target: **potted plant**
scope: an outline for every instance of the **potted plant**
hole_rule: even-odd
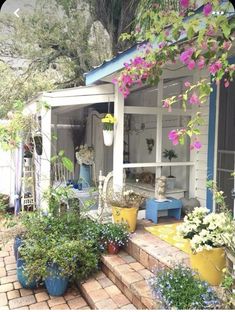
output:
[[[78,151],[75,153],[76,157],[77,160],[80,166],[80,169],[79,178],[82,182],[82,188],[86,188],[90,186],[91,184],[91,165],[95,164],[94,163],[94,151],[93,147],[90,147],[86,145],[81,145],[79,146],[81,147],[74,149]]]
[[[214,309],[220,307],[220,301],[217,295],[214,290],[210,287],[208,283],[203,281],[199,278],[197,273],[188,268],[181,265],[176,265],[173,269],[167,268],[163,268],[159,269],[153,277],[149,279],[149,285],[153,292],[154,297],[162,303],[162,309],[175,310],[191,310]]]
[[[230,223],[227,214],[223,212],[219,213],[210,213],[209,209],[202,207],[197,207],[190,213],[184,217],[184,223],[178,227],[178,231],[185,239],[189,239],[192,251],[190,257],[191,267],[198,270],[200,277],[208,282],[212,285],[218,285],[222,282],[223,273],[222,271],[225,266],[225,251],[224,249],[225,243],[222,236],[230,231]]]
[[[42,133],[39,131],[38,131],[34,133],[33,138],[34,143],[37,155],[41,156],[43,151],[43,142]]]
[[[113,115],[109,114],[106,114],[104,118],[102,118],[103,128],[103,134],[104,142],[105,146],[111,146],[113,142],[114,134],[114,124],[116,123],[116,119]]]
[[[175,185],[175,183],[176,177],[172,175],[171,168],[171,166],[169,166],[169,172],[170,170],[169,174],[170,173],[168,177],[167,178],[167,188],[170,190],[174,189]],[[166,148],[163,152],[163,157],[167,159],[171,162],[172,160],[173,159],[178,157],[174,150],[172,149],[168,150]]]
[[[129,234],[127,226],[125,223],[107,223],[109,224],[104,224],[102,230],[102,238],[105,243],[107,247],[107,250],[109,254],[117,254],[119,251],[121,246],[125,246],[128,242]]]
[[[112,213],[113,219],[115,223],[125,223],[129,226],[128,227],[129,232],[134,232],[136,228],[137,220],[138,210],[140,206],[143,202],[144,198],[143,196],[131,190],[124,190],[121,192],[110,192],[112,193],[107,195],[107,201],[112,207]]]
[[[98,246],[99,227],[95,224],[91,230],[91,222],[78,217],[76,213],[70,212],[60,216],[46,215],[42,215],[34,213],[25,218],[24,223],[27,230],[24,237],[24,243],[20,248],[20,258],[23,262],[23,271],[24,275],[27,279],[27,283],[35,281],[44,280],[48,293],[53,296],[60,296],[65,292],[68,286],[68,282],[72,280],[79,282],[85,279],[93,272],[97,271],[100,253]]]

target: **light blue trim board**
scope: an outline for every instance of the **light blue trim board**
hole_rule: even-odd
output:
[[[215,139],[216,131],[219,129],[215,129],[216,113],[216,104],[217,92],[217,88],[216,84],[212,84],[213,91],[210,96],[209,113],[209,119],[208,140],[208,148],[207,169],[207,179],[210,180],[214,179],[214,161],[215,151]],[[208,209],[210,209],[211,212],[213,208],[213,196],[211,191],[207,189],[206,205]],[[229,58],[229,63],[234,65],[235,61],[235,56],[233,56]]]

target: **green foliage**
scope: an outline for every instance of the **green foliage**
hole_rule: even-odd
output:
[[[35,117],[31,115],[25,116],[27,115],[23,115],[21,111],[16,111],[14,114],[10,112],[10,119],[7,120],[5,124],[0,124],[0,148],[4,150],[12,150],[18,147],[20,142],[28,137],[31,132],[36,128],[36,123],[34,118]],[[24,105],[20,102],[19,101],[17,105]]]
[[[223,309],[234,309],[234,307],[235,295],[233,290],[235,285],[235,281],[234,276],[230,273],[228,269],[224,269],[224,273],[223,280],[221,284],[221,288],[222,287],[224,291],[223,302]]]
[[[76,214],[70,213],[57,217],[49,215],[47,216],[36,213],[29,213],[26,215],[22,216],[22,224],[24,224],[26,231],[23,244],[20,248],[20,255],[26,262],[25,271],[30,279],[36,278],[37,280],[44,278],[48,275],[48,264],[56,264],[59,268],[59,275],[68,277],[79,282],[87,278],[90,274],[98,269],[99,260],[101,251],[99,243],[100,239],[100,226],[87,219],[79,219]]]
[[[7,208],[9,207],[9,195],[0,193],[0,214],[1,212],[5,213]]]
[[[165,309],[178,309],[182,310],[201,309],[217,309],[219,302],[218,297],[208,283],[200,280],[197,274],[190,269],[179,265],[180,266],[175,266],[172,270],[167,268],[158,271],[154,277],[150,279],[149,283],[152,290],[157,299],[161,301]]]
[[[73,163],[69,158],[65,156],[65,154],[64,150],[60,150],[62,151],[59,151],[58,155],[52,156],[51,160],[52,164],[55,163],[61,163],[68,171],[72,172],[74,171],[74,167]]]
[[[49,211],[52,215],[59,215],[60,209],[63,200],[64,201],[68,202],[69,199],[73,197],[73,192],[71,186],[60,186],[56,187],[52,186],[45,191],[43,195],[44,199],[45,199],[48,201]]]
[[[127,224],[123,223],[108,223],[104,225],[102,229],[102,239],[107,243],[114,243],[118,245],[119,246],[125,246],[128,241],[129,235],[128,228]]]
[[[24,106],[24,103],[39,92],[53,89],[55,80],[55,74],[50,71],[43,73],[36,70],[32,72],[30,69],[27,73],[27,75],[22,73],[18,73],[16,69],[12,68],[6,63],[0,62],[0,119],[5,118],[8,112],[12,110],[15,111],[21,111]]]
[[[163,152],[163,157],[166,158],[167,158],[171,163],[172,159],[177,158],[178,158],[178,157],[174,150],[170,149],[170,150],[165,149]],[[171,174],[171,165],[170,167],[170,173],[169,177],[173,177]]]
[[[177,158],[178,157],[174,150],[170,149],[170,150],[165,149],[163,152],[163,157],[166,158],[171,162],[173,158]]]

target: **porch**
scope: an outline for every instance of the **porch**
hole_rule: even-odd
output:
[[[70,179],[79,180],[79,168],[75,155],[75,148],[81,144],[86,144],[93,147],[95,154],[94,164],[92,171],[93,186],[98,187],[99,175],[102,170],[102,176],[106,176],[109,172],[113,172],[113,186],[115,190],[121,189],[124,183],[129,189],[134,189],[144,194],[148,197],[156,196],[155,179],[163,175],[168,176],[171,169],[172,175],[176,177],[175,186],[166,192],[167,196],[175,198],[187,198],[196,197],[202,206],[206,204],[206,188],[207,172],[206,174],[209,112],[209,104],[205,105],[201,110],[205,121],[202,131],[201,139],[205,146],[198,152],[189,149],[189,143],[172,147],[171,143],[168,138],[169,131],[175,128],[184,127],[195,110],[193,107],[185,112],[180,108],[180,103],[170,111],[162,107],[162,100],[174,94],[180,94],[184,88],[184,81],[193,81],[196,72],[190,76],[182,69],[175,73],[174,68],[165,71],[164,79],[156,86],[135,88],[127,99],[123,98],[115,86],[107,82],[113,80],[113,75],[104,78],[106,83],[85,87],[48,92],[43,94],[36,100],[28,104],[26,111],[35,113],[36,101],[46,101],[51,106],[49,110],[43,110],[39,113],[43,138],[43,154],[36,159],[37,183],[37,206],[44,205],[42,197],[43,192],[60,179],[59,169],[52,166],[49,161],[51,157],[61,150],[74,162],[74,173],[63,172],[63,183]],[[114,140],[112,148],[104,146],[101,119],[108,112],[113,113],[117,120],[114,131]],[[163,158],[163,151],[173,149],[178,157],[171,162]],[[140,214],[140,219],[145,216]]]

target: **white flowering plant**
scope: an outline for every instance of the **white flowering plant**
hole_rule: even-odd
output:
[[[86,145],[80,145],[80,147],[75,149],[78,150],[75,154],[76,156],[76,158],[79,164],[92,165],[94,162],[94,151],[93,147],[91,147],[85,144]]]
[[[186,215],[184,219],[184,223],[177,228],[180,234],[183,238],[190,239],[190,243],[192,251],[196,253],[205,250],[210,250],[214,247],[221,247],[225,246],[225,242],[223,236],[231,232],[231,223],[227,214],[223,212],[219,213],[210,213],[210,210],[205,207],[196,207],[193,212]]]

